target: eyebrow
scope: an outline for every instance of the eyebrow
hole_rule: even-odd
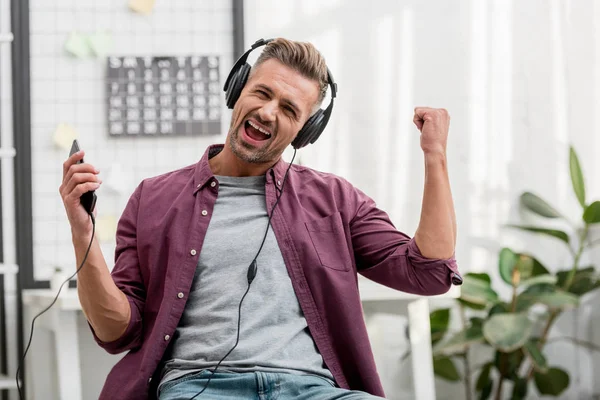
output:
[[[299,107],[292,101],[284,98],[283,100],[282,98],[282,102],[290,106],[294,111],[298,118],[301,114]],[[255,89],[258,88],[267,92],[268,92],[269,95],[273,96],[273,91],[267,86],[260,83],[256,85]]]

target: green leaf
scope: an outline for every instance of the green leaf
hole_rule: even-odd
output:
[[[533,325],[526,315],[522,314],[506,313],[494,315],[484,323],[483,330],[483,335],[488,342],[497,349],[503,352],[511,352],[523,346],[530,336],[532,332]]]
[[[515,267],[519,269],[521,276],[521,280],[529,279],[529,278],[541,275],[550,274],[550,272],[535,258],[528,254],[521,253],[517,253],[518,260]]]
[[[435,375],[449,381],[459,381],[461,378],[456,367],[453,362],[448,356],[443,358],[438,358],[433,360],[433,366]]]
[[[478,329],[482,329],[483,325],[483,323],[486,321],[482,318],[478,317],[471,317],[469,320],[471,324],[471,326]]]
[[[491,277],[486,273],[476,273],[470,272],[466,274],[465,273],[464,277],[468,276],[470,280],[470,278],[471,278],[483,281],[487,283],[489,285],[491,285]]]
[[[487,306],[487,304],[477,304],[466,301],[460,298],[456,300],[460,303],[464,306],[475,310],[484,310]]]
[[[500,251],[499,258],[499,273],[501,277],[507,284],[512,285],[512,273],[515,265],[517,261],[517,254],[508,248],[504,248]]]
[[[522,280],[521,279],[520,286],[521,288],[525,288],[536,285],[545,284],[555,285],[557,281],[557,277],[553,275],[547,274],[545,275],[539,275],[528,279]]]
[[[523,207],[541,216],[549,218],[560,218],[563,216],[561,214],[544,200],[538,196],[530,192],[524,192],[520,197],[520,202]]]
[[[546,359],[539,348],[536,342],[529,340],[524,346],[525,353],[529,356],[536,370],[543,373],[547,372],[548,365]]]
[[[590,267],[587,267],[576,270],[572,283],[568,290],[569,292],[580,296],[593,290],[600,287],[600,277],[596,272],[594,266]],[[566,270],[557,271],[556,275],[558,279],[557,286],[562,287],[565,283],[570,270],[570,269]]]
[[[573,147],[571,145],[570,150],[570,157],[569,162],[571,179],[573,188],[579,202],[584,209],[585,207],[585,186],[582,172],[577,154]]]
[[[430,315],[430,321],[432,340],[432,344],[436,343],[442,339],[444,333],[447,331],[449,323],[450,317],[450,309],[448,308],[435,310]]]
[[[536,295],[542,293],[551,293],[556,291],[557,290],[557,286],[556,285],[546,284],[541,283],[541,284],[529,286],[523,293],[523,294],[532,295]]]
[[[561,290],[556,290],[553,292],[531,293],[524,292],[519,296],[522,300],[534,303],[541,303],[553,309],[564,309],[578,306],[579,302],[578,296]]]
[[[480,343],[484,341],[484,339],[481,326],[473,325],[455,334],[448,341],[437,343],[433,348],[433,355],[436,357],[444,355],[451,355],[464,352],[466,346],[469,346],[476,343]]]
[[[490,310],[487,317],[491,317],[492,315],[509,312],[509,305],[505,303],[501,302],[500,303],[496,303]]]
[[[535,304],[538,303],[538,296],[549,293],[554,293],[557,289],[555,285],[543,283],[538,284],[530,286],[525,289],[522,293],[517,296],[516,308],[516,312],[522,312],[528,309]]]
[[[531,232],[538,233],[546,235],[560,239],[568,244],[570,239],[568,235],[563,231],[552,229],[528,226],[509,224],[508,226],[514,228]]]
[[[519,370],[525,358],[525,356],[521,348],[520,348],[512,352],[507,353],[496,351],[494,358],[494,364],[497,370],[499,371],[503,370],[505,379],[516,381],[519,377]],[[502,361],[502,357],[505,359]]]
[[[586,223],[591,224],[600,222],[600,201],[595,201],[585,208],[583,215],[583,219]]]
[[[523,378],[518,378],[515,382],[513,389],[511,400],[522,400],[526,398],[528,389],[528,383],[527,379]]]
[[[490,373],[492,366],[493,368],[493,363],[491,362],[487,362],[483,367],[476,382],[476,390],[477,392],[481,391],[490,380]]]
[[[525,311],[532,307],[535,303],[530,295],[529,297],[520,295],[517,298],[515,312],[520,313]]]
[[[482,390],[480,395],[479,400],[487,400],[491,394],[493,387],[493,381],[491,378],[486,384]]]
[[[498,294],[491,288],[491,280],[480,277],[483,275],[490,277],[485,274],[466,274],[463,278],[463,283],[461,287],[461,294],[460,299],[464,301],[466,306],[473,304],[480,306],[486,307],[490,304],[495,302],[498,298]]]
[[[546,373],[536,372],[535,371],[534,378],[536,386],[540,394],[545,395],[559,396],[569,385],[570,381],[568,373],[561,369],[557,368],[550,368]]]

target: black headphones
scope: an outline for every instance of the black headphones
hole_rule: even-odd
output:
[[[332,110],[337,91],[337,86],[328,68],[328,80],[331,90],[331,100],[329,105],[325,110],[320,109],[308,119],[291,144],[295,149],[299,149],[316,141],[324,130],[329,120]],[[258,47],[265,45],[275,39],[259,39],[240,57],[234,65],[224,85],[224,90],[226,93],[226,103],[228,108],[232,109],[239,97],[246,83],[252,67],[246,62],[249,54]]]

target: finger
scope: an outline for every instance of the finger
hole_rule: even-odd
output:
[[[423,126],[424,121],[423,120],[419,115],[415,114],[414,118],[413,119],[414,124],[416,125],[419,130],[421,130]]]
[[[65,199],[68,203],[72,202],[79,201],[82,195],[90,191],[97,190],[100,186],[100,184],[95,182],[88,182],[82,183],[77,185],[73,190]]]
[[[69,157],[63,164],[63,180],[66,175],[70,167],[75,164],[79,161],[82,160],[85,154],[83,150],[80,150]]]
[[[64,195],[67,196],[79,185],[85,183],[96,183],[100,184],[101,180],[95,174],[91,173],[75,173],[66,183],[64,187]]]
[[[416,115],[420,116],[422,118],[433,110],[431,107],[415,107],[414,111]]]
[[[89,173],[98,174],[99,172],[94,166],[90,164],[85,163],[83,164],[71,164],[63,178],[63,184],[67,183],[72,177],[75,173]]]

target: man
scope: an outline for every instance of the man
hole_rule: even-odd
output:
[[[374,399],[384,395],[375,366],[361,310],[356,273],[395,289],[427,296],[446,292],[458,275],[455,257],[456,225],[446,165],[446,142],[450,120],[447,111],[416,107],[414,121],[420,131],[425,163],[425,183],[421,219],[413,239],[398,231],[370,198],[340,177],[285,163],[280,156],[320,106],[330,81],[323,56],[310,44],[277,39],[266,44],[234,104],[231,124],[225,144],[210,146],[197,164],[143,181],[133,193],[119,222],[114,270],[110,274],[98,243],[95,239],[78,277],[79,300],[98,343],[110,353],[130,352],[112,369],[101,394],[101,399],[194,399]],[[99,188],[98,170],[88,164],[75,164],[84,156],[82,151],[64,162],[64,176],[60,191],[72,229],[74,247],[78,264],[82,263],[92,235],[92,222],[78,201],[82,193]]]

